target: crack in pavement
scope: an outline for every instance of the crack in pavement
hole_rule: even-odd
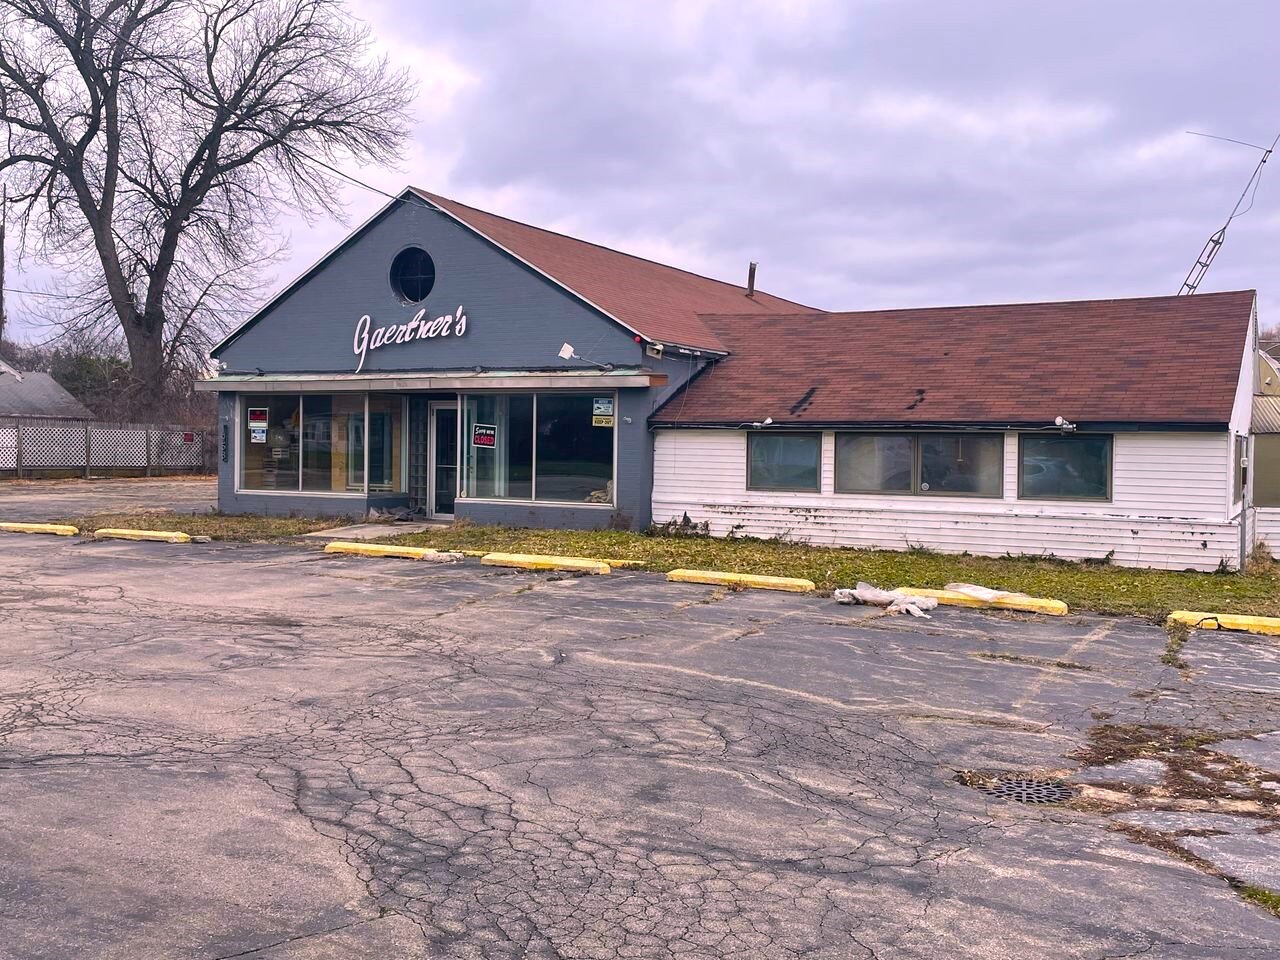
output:
[[[1229,715],[1246,729],[1276,705],[1271,693],[1180,678],[1176,692],[1147,701],[1130,695],[1163,682],[1161,631],[1135,621],[1026,622],[957,611],[924,627],[835,617],[829,601],[661,587],[643,574],[568,581],[371,561],[371,579],[353,582],[350,566],[309,565],[301,578],[286,552],[257,547],[203,555],[196,580],[179,557],[139,548],[89,560],[22,550],[6,556],[0,648],[0,801],[32,827],[0,881],[37,899],[57,873],[40,853],[41,806],[17,791],[49,785],[80,811],[95,803],[83,781],[141,796],[139,784],[200,782],[168,803],[196,839],[233,848],[261,803],[205,824],[188,812],[230,790],[260,789],[333,856],[360,893],[317,932],[285,936],[268,923],[236,933],[214,958],[249,957],[338,931],[361,937],[376,918],[396,916],[433,955],[461,958],[1034,957],[1275,955],[1280,924],[1236,898],[1220,881],[1170,859],[1153,876],[1151,855],[1080,811],[1004,805],[951,780],[961,768],[1039,769],[1063,765],[1103,706],[1123,723]],[[1052,662],[1088,655],[1093,670],[1036,674],[977,651]],[[21,898],[5,914],[35,957],[48,906],[24,913]],[[130,919],[96,932],[100,956],[117,940],[178,934]],[[84,892],[79,911],[107,905],[110,895]]]

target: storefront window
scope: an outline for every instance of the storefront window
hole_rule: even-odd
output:
[[[998,497],[1002,494],[1003,454],[1003,436],[996,434],[921,434],[918,439],[920,452],[919,492],[923,494],[955,494]]]
[[[370,394],[368,404],[368,487],[370,492],[404,492],[403,473],[403,433],[402,398],[397,395]]]
[[[484,394],[467,396],[464,400],[462,496],[474,498],[533,499],[533,396],[528,394]]]
[[[819,491],[819,466],[821,450],[821,435],[816,433],[786,434],[751,433],[747,435],[748,447],[748,489],[782,491]]]
[[[837,493],[882,493],[1000,497],[1003,489],[1003,435],[996,434],[958,433],[916,434],[841,434],[836,434],[835,489]]]
[[[319,492],[362,492],[364,481],[364,404],[364,394],[308,395],[302,397],[302,490]]]
[[[836,434],[835,489],[837,493],[911,493],[913,489],[913,475],[915,456],[914,436],[899,434]]]
[[[482,394],[463,397],[462,452],[460,496],[476,499],[510,499],[613,504],[615,399],[612,395],[540,393],[536,394]]]
[[[613,397],[602,398],[585,395],[563,395],[539,394],[536,400],[536,499],[543,500],[600,503],[611,503],[613,499]],[[594,412],[608,410],[607,415]]]
[[[243,398],[243,411],[241,441],[241,488],[249,490],[299,490],[300,407],[298,395],[251,395]]]
[[[1019,497],[1027,499],[1067,499],[1108,500],[1111,494],[1112,437],[1108,435],[1021,435],[1019,446]]]

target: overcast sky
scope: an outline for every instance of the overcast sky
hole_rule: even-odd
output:
[[[845,309],[1173,294],[1209,235],[1222,224],[1261,152],[1188,135],[1190,129],[1266,144],[1280,131],[1273,63],[1280,3],[1159,0],[1060,3],[726,0],[424,3],[419,0],[351,0],[390,55],[420,78],[415,139],[398,171],[349,165],[350,171],[388,191],[412,183],[470,204],[735,282],[744,282],[748,260],[760,260],[760,287],[822,308]],[[1202,290],[1259,288],[1263,324],[1280,322],[1280,285],[1272,282],[1280,246],[1280,156],[1265,175],[1253,209],[1237,221]],[[279,267],[278,286],[303,269],[385,201],[350,187],[348,223],[293,224],[291,256]]]

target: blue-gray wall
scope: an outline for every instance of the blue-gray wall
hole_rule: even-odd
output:
[[[429,318],[453,313],[460,304],[468,316],[467,334],[386,346],[369,352],[364,371],[462,370],[480,366],[489,369],[588,369],[593,365],[557,356],[563,342],[571,342],[582,356],[601,363],[639,367],[644,361],[643,349],[625,329],[569,295],[565,291],[444,214],[417,202],[400,202],[335,255],[313,275],[214,355],[232,372],[355,372],[357,361],[352,346],[357,319],[368,313],[374,327],[406,323],[425,307]],[[406,305],[394,294],[389,281],[389,267],[395,255],[409,245],[422,246],[434,259],[437,279],[429,296],[419,304]]]
[[[649,369],[669,375],[667,387],[618,391],[615,507],[457,501],[457,515],[480,522],[525,526],[643,529],[651,520],[653,445],[646,423],[650,413],[700,366],[700,359],[679,357],[649,358],[625,329],[439,211],[414,201],[397,204],[348,242],[320,268],[214,355],[233,373],[354,373],[358,359],[351,348],[357,319],[369,313],[373,327],[406,322],[425,306],[428,318],[453,313],[460,304],[469,318],[466,335],[389,345],[369,352],[363,371],[526,370],[584,369],[593,365],[559,358],[560,344],[570,341],[581,355],[601,363]],[[304,494],[235,493],[234,446],[219,463],[219,505],[224,512],[363,516],[370,506],[395,506],[405,497],[321,497]],[[421,304],[403,305],[390,288],[389,267],[394,255],[411,244],[425,248],[435,261],[437,280],[431,293]],[[220,395],[219,426],[236,443],[234,394]]]

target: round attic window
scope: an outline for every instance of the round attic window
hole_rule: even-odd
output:
[[[416,303],[425,299],[432,289],[435,281],[435,268],[433,260],[426,251],[418,247],[409,247],[402,251],[393,259],[390,270],[390,283],[397,296],[407,303]]]

